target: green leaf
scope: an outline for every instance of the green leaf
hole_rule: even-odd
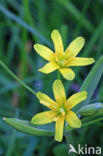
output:
[[[6,123],[17,130],[23,133],[30,134],[28,135],[41,136],[54,136],[55,131],[55,127],[54,123],[47,124],[43,125],[33,125],[30,121],[17,119],[15,118],[6,118],[4,117],[3,119],[5,123]],[[65,132],[66,132],[72,129],[68,126],[68,128],[65,127]]]
[[[90,22],[92,21],[87,20],[89,19],[87,18],[81,14],[81,13],[75,5],[69,0],[70,1],[66,0],[57,0],[62,6],[63,7],[67,10],[69,14],[71,14],[77,21],[78,23],[81,19],[81,23],[85,29],[91,33],[94,31],[94,25]]]
[[[27,134],[33,135],[36,136],[34,135],[39,136],[53,136],[54,134],[54,124],[39,125],[41,126],[31,124],[31,123],[30,121],[22,120],[14,118],[3,118],[4,121],[9,125],[19,131]]]
[[[54,123],[52,123],[44,125],[39,125],[41,126],[31,124],[31,122],[30,121],[22,120],[14,118],[3,118],[4,122],[6,123],[17,130],[23,133],[35,136],[54,136],[55,131],[54,128]],[[92,124],[96,124],[95,123],[100,121],[103,120],[103,117],[99,117],[101,118],[97,118],[93,120],[87,121],[84,122],[84,118],[82,121],[83,125],[82,123],[82,127],[87,126]],[[76,128],[71,128],[68,124],[65,128],[64,134],[65,133],[66,135],[66,133],[71,131],[72,130]]]
[[[88,104],[89,103],[91,98],[92,98],[94,92],[100,80],[103,73],[103,57],[102,55],[93,67],[84,81],[82,86],[81,87],[80,91],[85,91],[83,90],[87,91],[88,94],[86,95],[88,96],[86,100],[85,101],[81,103],[76,106],[76,110],[83,106],[84,105]]]
[[[45,44],[46,43],[52,47],[51,43],[41,34],[35,29],[26,23],[21,19],[11,12],[5,8],[4,9],[3,5],[0,5],[0,11],[5,15],[16,22],[17,23],[24,27],[25,28],[31,33],[35,35],[37,38],[38,36],[38,40],[39,38],[42,42],[43,40]]]

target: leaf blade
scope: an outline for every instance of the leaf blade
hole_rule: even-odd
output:
[[[3,118],[4,122],[6,123],[17,130],[23,133],[30,134],[28,135],[41,136],[53,136],[54,134],[54,128],[53,124],[49,124],[40,126],[31,124],[31,123],[30,121],[22,120],[14,118]]]
[[[87,99],[83,102],[79,104],[76,106],[76,110],[80,108],[80,107],[85,105],[89,103],[91,98],[92,98],[92,96],[101,78],[103,73],[103,56],[101,56],[97,62],[93,67],[90,72],[87,76],[83,83],[83,84],[80,89],[80,91],[84,91],[83,90],[87,91],[88,95]]]

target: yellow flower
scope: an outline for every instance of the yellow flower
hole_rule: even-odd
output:
[[[36,95],[40,102],[40,103],[44,105],[50,109],[52,109],[51,110],[40,113],[34,116],[31,121],[32,123],[37,125],[46,124],[50,123],[54,121],[56,122],[55,127],[55,140],[60,141],[58,142],[62,141],[63,135],[64,122],[66,119],[66,121],[69,125],[70,126],[74,128],[80,128],[81,126],[81,122],[79,118],[77,116],[71,109],[76,105],[87,98],[87,93],[86,91],[82,91],[73,95],[69,98],[66,101],[66,96],[63,84],[62,84],[61,80],[55,80],[53,84],[53,90],[54,96],[56,101],[53,100],[47,96],[47,95],[40,92],[37,92]]]
[[[85,40],[83,37],[78,37],[73,41],[70,44],[64,52],[64,50],[63,46],[62,39],[58,30],[53,30],[51,36],[52,39],[54,44],[55,50],[55,54],[52,50],[45,46],[39,44],[35,44],[34,47],[35,51],[42,57],[46,60],[50,62],[45,65],[45,66],[40,69],[39,70],[39,71],[44,73],[47,74],[52,72],[58,69],[64,78],[68,80],[73,80],[75,76],[75,74],[73,71],[70,67],[73,66],[85,66],[91,64],[95,62],[93,58],[84,58],[76,57],[78,53],[79,53],[82,48],[84,44]]]

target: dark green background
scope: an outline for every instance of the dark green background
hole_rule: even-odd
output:
[[[92,57],[97,61],[99,57],[103,54],[103,1],[101,0],[43,0],[0,0],[0,58],[19,78],[23,80],[32,87],[35,91],[39,90],[47,94],[53,98],[52,89],[52,83],[57,77],[57,72],[54,72],[48,75],[43,74],[38,72],[38,68],[42,67],[46,61],[34,52],[33,45],[35,43],[40,43],[45,45],[53,49],[53,45],[50,36],[52,29],[58,29],[61,33],[65,49],[71,41],[76,37],[82,35],[86,40],[85,45],[79,56]],[[7,125],[0,118],[0,156],[63,156],[68,156],[68,146],[65,137],[62,143],[56,142],[53,137],[34,137],[27,135],[21,133],[16,131]],[[6,116],[7,117],[16,117],[22,119],[30,120],[34,114],[46,110],[46,108],[40,105],[36,97],[27,91],[22,87],[0,66],[0,117]],[[72,132],[72,140],[74,144],[76,148],[78,144],[92,146],[101,146],[103,149],[103,123],[101,122],[94,125],[82,128],[80,130],[76,130]],[[91,70],[92,66],[88,66],[84,67],[77,67],[73,68],[76,73],[76,77],[72,82],[63,80],[65,87],[67,95],[68,96],[78,91],[89,71]],[[97,100],[103,103],[103,79],[101,79],[99,85],[94,94],[94,101]]]

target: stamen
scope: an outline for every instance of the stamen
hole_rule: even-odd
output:
[[[65,110],[62,108],[60,108],[60,112],[64,117],[65,115]]]
[[[63,110],[62,115],[65,116],[65,111],[64,112]]]

